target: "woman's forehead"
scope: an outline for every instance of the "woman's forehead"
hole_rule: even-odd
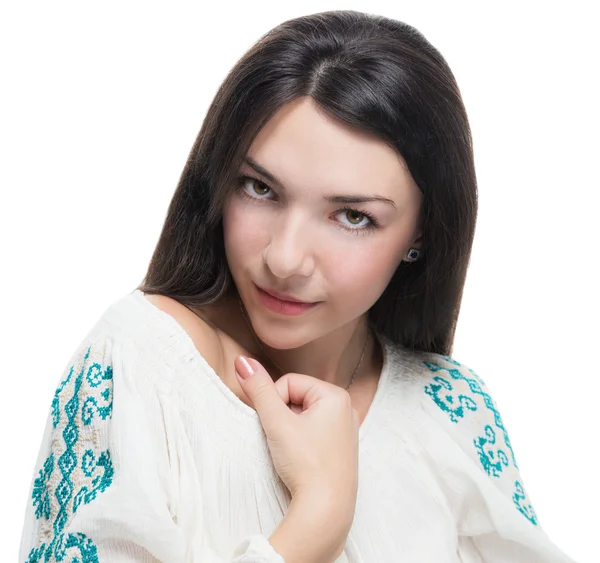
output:
[[[255,172],[260,171],[265,178],[277,187],[287,191],[302,190],[315,190],[326,195],[355,193],[360,194],[367,192],[391,199],[398,198],[399,189],[417,189],[403,158],[382,140],[352,129],[324,114],[310,98],[302,98],[283,106],[260,131],[252,143],[245,161]]]

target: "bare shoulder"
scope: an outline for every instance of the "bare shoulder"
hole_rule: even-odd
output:
[[[198,351],[217,374],[222,373],[223,359],[223,350],[222,343],[217,330],[206,318],[202,318],[201,314],[196,314],[173,298],[167,296],[154,294],[144,294],[145,298],[156,307],[172,317],[183,329],[188,334]]]

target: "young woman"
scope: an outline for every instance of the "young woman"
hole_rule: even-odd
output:
[[[487,386],[474,372],[450,357],[476,222],[477,195],[470,130],[458,87],[443,57],[416,29],[398,21],[352,11],[324,12],[284,22],[261,38],[230,72],[211,105],[181,177],[143,284],[110,306],[73,354],[54,396],[33,481],[21,546],[20,561],[141,562],[349,562],[570,562],[545,534],[524,486],[506,428]]]

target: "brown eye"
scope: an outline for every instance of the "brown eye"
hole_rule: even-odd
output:
[[[351,209],[346,211],[347,218],[349,219],[352,224],[359,224],[362,219],[364,218],[364,214],[361,213]]]
[[[362,212],[353,208],[345,207],[338,211],[339,215],[343,214],[345,220],[340,223],[341,228],[345,229],[355,234],[364,234],[369,232],[378,227],[379,224],[373,216],[366,212]],[[345,221],[349,221],[344,224]],[[367,221],[364,224],[363,221]]]
[[[252,188],[257,195],[265,195],[270,189],[270,188],[261,182],[257,180],[252,178],[248,178],[247,181],[251,184]]]

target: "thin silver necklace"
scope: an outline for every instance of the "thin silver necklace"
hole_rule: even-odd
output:
[[[279,371],[282,376],[284,372],[278,365],[267,353],[259,339],[254,331],[250,321],[245,311],[240,297],[238,295],[238,300],[242,314],[252,333],[254,338],[264,354]],[[370,331],[368,331],[364,346],[361,355],[357,364],[352,374],[350,382],[345,389],[346,391],[351,386],[354,381],[355,376],[361,364],[366,348],[370,335]]]

